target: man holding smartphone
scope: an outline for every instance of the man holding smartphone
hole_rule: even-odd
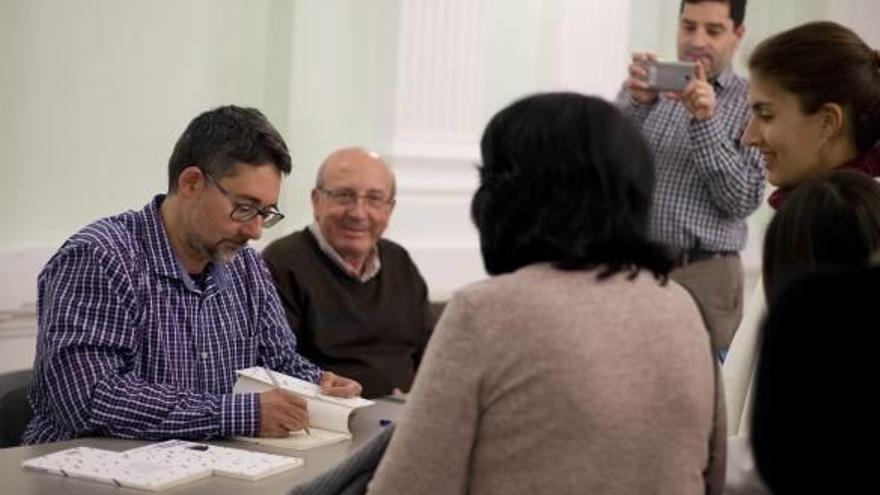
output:
[[[646,65],[657,60],[652,53],[633,53],[628,77],[617,101],[629,117],[638,124],[654,152],[657,172],[657,185],[650,227],[653,238],[670,246],[678,265],[670,276],[691,291],[698,303],[709,328],[715,350],[722,351],[728,348],[742,315],[743,271],[739,253],[745,246],[747,231],[745,219],[760,205],[764,186],[764,168],[758,149],[743,147],[740,138],[749,118],[746,80],[732,73],[731,60],[746,29],[743,24],[746,0],[683,0],[680,9],[677,43],[679,61],[696,63],[694,78],[679,92],[662,92],[648,84]]]

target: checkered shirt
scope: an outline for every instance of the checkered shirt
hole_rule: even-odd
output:
[[[24,435],[25,443],[39,443],[92,435],[150,439],[177,438],[204,438],[258,434],[260,410],[257,394],[232,394],[235,370],[260,365],[315,382],[323,371],[295,352],[296,341],[287,323],[271,278],[258,253],[246,246],[231,263],[211,265],[202,291],[193,281],[172,252],[158,209],[164,197],[159,195],[143,209],[96,221],[70,238],[50,260],[38,278],[38,343],[30,400],[35,414]]]
[[[746,81],[727,70],[714,81],[716,96],[715,116],[703,121],[694,120],[681,103],[663,98],[653,105],[640,105],[634,102],[626,89],[619,94],[618,103],[624,111],[641,129],[655,156],[656,176],[655,197],[650,220],[650,235],[655,239],[677,249],[698,249],[710,251],[741,251],[745,246],[747,235],[746,219],[761,203],[765,182],[765,173],[762,159],[758,150],[741,144],[741,137],[749,117]]]

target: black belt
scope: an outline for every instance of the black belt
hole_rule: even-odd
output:
[[[734,251],[710,251],[698,249],[691,249],[678,251],[673,257],[674,261],[677,266],[685,266],[692,263],[713,259],[731,256],[736,256],[739,254]]]

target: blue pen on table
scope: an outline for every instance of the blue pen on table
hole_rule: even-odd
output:
[[[273,385],[277,390],[282,388],[278,380],[275,376],[273,371],[266,367],[264,369],[268,375]],[[310,436],[310,431],[307,426],[303,428],[306,434]]]

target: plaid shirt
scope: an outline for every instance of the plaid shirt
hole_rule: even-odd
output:
[[[678,249],[700,249],[710,251],[741,251],[745,246],[747,235],[746,218],[758,207],[762,199],[765,181],[763,162],[758,149],[741,145],[741,136],[748,121],[747,82],[728,69],[713,82],[716,94],[716,111],[714,117],[701,121],[693,119],[682,103],[662,98],[653,105],[640,105],[634,102],[625,88],[620,94],[617,101],[624,111],[641,129],[655,156],[656,176],[655,198],[650,221],[650,234],[654,239]]]
[[[258,253],[245,247],[231,263],[211,266],[201,291],[173,255],[158,209],[164,197],[159,195],[140,212],[131,211],[93,223],[70,238],[47,264],[38,280],[39,329],[34,378],[30,398],[35,414],[24,435],[25,443],[49,442],[89,435],[107,435],[128,438],[203,438],[258,434],[260,412],[257,394],[232,394],[234,370],[259,365],[316,382],[323,371],[295,352],[295,338],[288,326],[272,281]]]

